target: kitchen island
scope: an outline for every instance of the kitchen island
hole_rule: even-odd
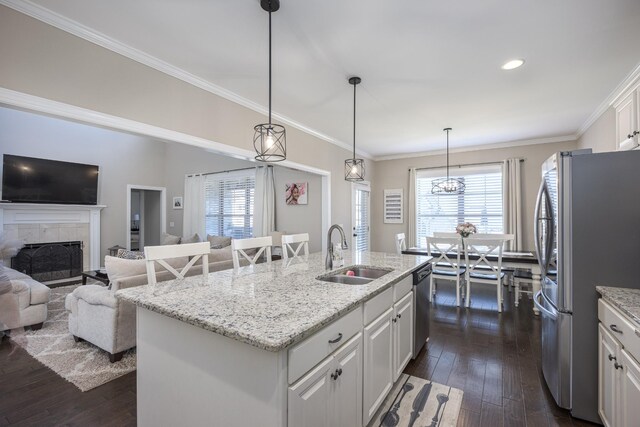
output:
[[[430,261],[428,257],[364,252],[345,252],[345,266],[364,265],[388,270],[383,276],[361,285],[325,282],[316,278],[327,274],[322,254],[242,268],[237,272],[226,270],[209,274],[205,284],[200,276],[118,291],[117,297],[137,305],[137,333],[138,425],[174,425],[277,426],[314,424],[337,425],[362,425],[367,423],[411,357],[413,350],[413,307],[412,272]]]

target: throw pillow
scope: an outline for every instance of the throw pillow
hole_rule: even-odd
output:
[[[131,260],[144,259],[144,253],[140,251],[132,251],[124,249],[119,249],[116,255],[117,258],[129,259]]]
[[[207,240],[208,240],[210,244],[212,249],[220,249],[231,245],[231,237],[219,236],[207,235]]]
[[[161,240],[161,245],[175,245],[180,243],[181,238],[182,237],[173,235],[166,233],[162,233]]]
[[[196,243],[202,242],[202,240],[198,234],[196,233],[191,237],[186,237],[188,238],[182,237],[182,238],[180,242],[181,244]]]

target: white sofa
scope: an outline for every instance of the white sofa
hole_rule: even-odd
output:
[[[50,297],[50,288],[27,275],[7,267],[0,266],[0,276],[6,277],[11,284],[11,289],[6,289],[0,296],[0,331],[5,331],[21,327],[29,327],[34,330],[40,329],[47,318],[47,307]]]
[[[108,352],[111,363],[121,360],[125,351],[136,346],[136,310],[133,304],[119,300],[115,296],[116,290],[145,285],[148,283],[144,259],[134,260],[106,256],[105,265],[111,286],[91,285],[80,286],[65,298],[65,306],[69,313],[69,330],[76,341],[85,340]],[[217,250],[213,249],[209,258],[209,272],[233,268],[230,247]],[[171,280],[175,278],[171,273],[163,269],[156,272],[157,282]],[[188,262],[187,258],[178,258],[168,262],[175,268],[184,266]],[[202,273],[202,265],[195,265],[186,275],[196,275]]]

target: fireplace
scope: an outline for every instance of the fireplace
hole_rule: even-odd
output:
[[[25,245],[16,256],[11,259],[11,267],[14,269],[30,276],[35,280],[43,282],[80,276],[83,271],[83,243],[80,241],[70,241],[68,242],[36,243]]]

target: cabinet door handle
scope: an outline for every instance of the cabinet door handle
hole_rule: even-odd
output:
[[[640,131],[637,131],[637,130],[633,132],[633,136],[640,134]]]
[[[612,324],[609,326],[612,331],[621,334],[623,334],[623,331],[618,328],[617,325],[613,324]]]
[[[633,134],[628,134],[627,137],[629,139],[633,137],[635,135]]]
[[[397,317],[395,317],[391,320],[395,323],[397,322]]]
[[[340,367],[338,370],[337,368],[337,372],[336,370],[338,376],[342,376],[341,375],[343,371]]]
[[[610,353],[608,356],[609,361],[616,360],[618,359],[616,357],[611,355]]]
[[[622,369],[623,367],[623,365],[619,364],[616,362],[614,362],[614,366],[616,370],[618,369]]]
[[[401,318],[401,314],[399,314],[397,316],[399,320]]]
[[[338,342],[342,339],[343,335],[342,333],[339,333],[337,338],[327,341],[331,344],[333,344]]]
[[[330,375],[333,380],[337,380],[338,376],[336,372],[335,372]]]

